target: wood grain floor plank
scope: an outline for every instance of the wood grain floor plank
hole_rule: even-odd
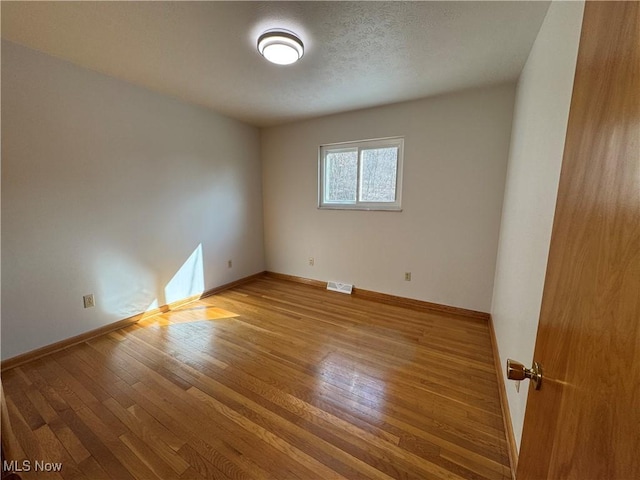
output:
[[[248,416],[242,415],[211,397],[199,391],[197,395],[193,393],[196,389],[192,388],[188,392],[214,409],[247,431],[255,435],[273,447],[296,461],[310,470],[316,472],[323,478],[331,478],[340,479],[345,478],[326,464],[319,461],[293,444],[256,423]],[[380,472],[380,478],[386,478]]]
[[[31,379],[34,385],[46,400],[53,410],[55,410],[58,414],[70,408],[68,404],[44,378],[40,373],[39,368],[42,368],[43,362],[39,359],[17,368],[23,370],[27,376]]]
[[[209,480],[450,479],[505,480],[510,474],[488,325],[480,320],[384,304],[273,278],[264,277],[81,343],[2,373],[3,384],[21,458],[64,462],[64,470],[46,477],[64,480]]]
[[[300,382],[300,380],[297,380],[299,381],[295,382],[299,384]],[[282,365],[280,369],[283,369]],[[253,369],[257,368],[255,367],[251,368]],[[450,399],[446,399],[448,403],[448,401]],[[482,444],[478,445],[481,446],[482,446]],[[408,419],[411,420],[413,419]],[[231,346],[230,344],[229,346]]]
[[[110,477],[125,480],[134,480],[134,476],[129,471],[93,431],[90,426],[85,425],[81,419],[77,416],[73,410],[69,409],[61,413],[62,419],[82,442],[83,446],[91,453],[91,456]]]
[[[142,383],[135,384],[136,392],[136,399],[139,405],[150,413],[171,431],[189,438],[189,444],[203,457],[209,457],[212,449],[220,448],[221,444],[227,444],[230,448],[226,450],[232,453],[229,458],[239,465],[243,465],[242,458],[247,457],[267,471],[274,471],[279,478],[321,478],[294,462],[282,462],[282,454],[265,443],[244,431],[228,431],[230,422],[225,423],[219,419],[214,422],[210,412],[199,409],[197,403],[188,402],[193,398],[185,399],[180,404],[174,403],[180,400],[169,392],[163,391],[160,386],[150,387]],[[203,421],[207,426],[206,430],[202,428]],[[297,476],[298,471],[301,475]]]
[[[14,456],[14,460],[21,462],[24,460],[37,459],[41,458],[40,452],[41,452],[33,433],[10,397],[5,392],[5,399],[7,408],[11,423],[13,433],[16,438]]]
[[[80,440],[62,420],[58,416],[48,424],[48,425],[69,454],[77,464],[79,464],[91,456]]]
[[[472,422],[478,422],[479,425],[487,425],[500,428],[502,424],[502,420],[498,415],[494,414],[490,415],[485,412],[480,411],[476,412],[466,412],[467,419]],[[442,402],[438,407],[440,411],[447,410],[455,410],[454,414],[460,418],[459,406],[451,406],[451,402]],[[256,379],[250,375],[246,375],[241,371],[236,369],[233,374],[227,376],[236,380],[241,377],[248,379]],[[202,369],[207,369],[207,365],[199,362],[195,365],[191,363],[186,355],[181,356],[181,362]],[[194,349],[204,348],[200,345],[192,340],[191,336],[186,335],[181,337],[180,341],[190,343],[194,346]],[[216,375],[215,371],[211,370],[207,370],[207,375]],[[262,384],[264,388],[269,388],[269,385],[259,380]],[[276,392],[282,392],[278,388],[271,389]],[[290,396],[292,399],[297,397]],[[429,401],[423,403],[429,404]]]
[[[157,454],[150,444],[133,434],[126,433],[120,436],[119,439],[123,444],[127,446],[130,451],[134,453],[137,458],[151,471],[159,478],[163,480],[179,480],[179,474],[175,472],[167,462]]]
[[[60,475],[66,480],[84,480],[86,478],[72,458],[48,425],[45,425],[34,431],[34,435],[41,448],[42,454],[41,461],[51,464],[59,464],[60,468]],[[40,470],[38,474],[44,478],[47,472]],[[52,469],[57,467],[52,465]]]
[[[109,476],[106,472],[96,460],[91,456],[78,463],[78,466],[89,480],[113,480],[114,477]]]
[[[367,463],[358,462],[354,460],[369,457],[368,453],[373,450],[377,454],[370,458],[366,458],[368,462],[375,465],[380,470],[397,475],[397,470],[388,471],[390,465],[397,466],[407,460],[404,464],[409,473],[412,469],[420,470],[422,475],[435,475],[441,478],[446,478],[446,473],[430,463],[410,453],[396,447],[395,443],[390,443],[373,436],[365,436],[366,440],[360,441],[359,435],[352,435],[348,444],[343,443],[341,437],[326,429],[316,426],[302,418],[296,421],[295,416],[280,412],[273,412],[259,404],[261,396],[237,392],[233,389],[208,377],[208,381],[204,382],[204,388],[213,394],[231,399],[235,402],[243,405],[265,418],[276,422],[280,419],[288,419],[289,423],[284,425],[297,425],[304,422],[304,429],[298,428],[300,436],[304,438],[307,429],[315,435],[318,439],[312,442],[317,446],[323,439],[330,442],[342,444],[340,449],[331,453],[334,458],[346,457],[346,462],[364,474],[376,476],[380,474],[366,467]],[[210,396],[192,387],[188,393],[197,392],[197,396],[206,402],[213,401]],[[356,447],[360,448],[361,455],[354,454]],[[245,409],[236,409],[244,413]],[[227,400],[226,405],[231,404]],[[329,448],[335,446],[329,444]],[[250,414],[245,413],[248,418]],[[350,458],[352,454],[354,458]]]
[[[189,464],[183,461],[179,455],[168,445],[163,441],[161,429],[152,427],[142,422],[133,414],[120,405],[115,399],[111,398],[104,402],[105,406],[125,424],[129,427],[132,433],[142,442],[146,445],[176,473],[180,475],[189,468]],[[139,442],[131,439],[129,434],[123,434],[127,436],[123,439],[123,435],[119,438],[135,452],[131,447],[133,446],[140,450],[138,446]],[[155,433],[160,431],[160,436]],[[183,441],[181,446],[187,441]]]
[[[15,405],[20,412],[23,419],[31,430],[35,430],[47,424],[26,394],[28,387],[19,376],[15,375],[7,377],[3,377],[3,382],[8,390],[11,392],[10,395]]]
[[[189,463],[195,471],[199,473],[201,477],[211,479],[230,480],[230,478],[213,464],[197,452],[188,444],[185,444],[179,451],[179,453],[185,461]],[[248,477],[243,477],[241,474],[235,478],[244,478],[248,479]]]

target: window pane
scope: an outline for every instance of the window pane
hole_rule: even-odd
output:
[[[357,149],[327,152],[325,158],[325,178],[324,203],[355,203],[356,199],[357,183],[357,166],[358,156]]]
[[[365,202],[395,202],[396,198],[396,179],[397,167],[398,147],[386,147],[388,148],[364,149],[361,152],[361,180],[360,201]]]

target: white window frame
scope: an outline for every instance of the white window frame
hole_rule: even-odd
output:
[[[402,211],[401,201],[402,193],[402,180],[404,145],[404,137],[389,137],[375,139],[322,145],[319,147],[318,190],[318,209],[351,210],[394,211]],[[398,147],[398,154],[396,171],[395,202],[364,202],[359,200],[360,196],[361,182],[361,151],[366,149],[383,148],[386,147]],[[349,150],[351,149],[357,149],[358,154],[356,199],[354,203],[333,203],[324,201],[325,189],[325,161],[327,153],[342,150]]]

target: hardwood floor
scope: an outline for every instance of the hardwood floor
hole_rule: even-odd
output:
[[[467,318],[427,313],[378,303],[271,278],[262,278],[4,372],[2,377],[12,425],[22,450],[18,454],[31,462],[32,472],[22,472],[23,479],[191,479],[441,479],[509,479],[510,473],[488,327],[485,322]],[[61,473],[34,472],[36,461],[64,463]]]

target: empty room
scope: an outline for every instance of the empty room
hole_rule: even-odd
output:
[[[362,1],[173,1],[55,2],[1,2],[1,382],[2,480],[330,479],[627,480],[640,478],[640,157],[640,3],[563,1]]]

